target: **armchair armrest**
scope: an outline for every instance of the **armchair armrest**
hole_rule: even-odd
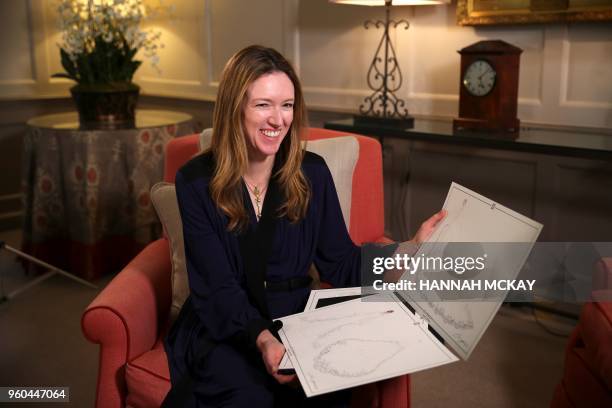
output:
[[[97,406],[122,406],[126,390],[124,371],[127,362],[151,349],[157,340],[160,330],[160,326],[164,324],[169,310],[171,298],[171,264],[167,239],[160,239],[145,247],[101,292],[86,309],[81,320],[82,331],[89,341],[100,344],[99,368],[97,390]]]
[[[378,238],[373,242],[383,244],[387,245],[396,242],[390,238],[386,236],[383,236]]]
[[[595,273],[593,277],[592,288],[594,291],[603,290],[612,290],[612,258],[607,257],[605,258],[601,258],[596,264],[595,269]]]

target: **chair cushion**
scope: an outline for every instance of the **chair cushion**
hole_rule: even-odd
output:
[[[348,231],[350,225],[351,205],[353,180],[353,176],[359,153],[359,144],[356,138],[352,136],[341,137],[312,141],[308,141],[306,146],[307,150],[322,156],[325,160],[330,170],[337,192],[344,220]]]
[[[164,349],[163,344],[160,339],[155,345],[153,349],[126,364],[126,370],[125,375],[127,387],[127,393],[126,404],[131,407],[159,407],[170,388],[170,379],[167,358]]]
[[[170,245],[172,264],[172,298],[170,314],[170,322],[174,321],[178,314],[189,293],[182,227],[174,183],[160,182],[152,186],[150,196],[168,239]],[[307,149],[322,156],[325,160],[329,168],[336,187],[345,223],[348,230],[350,223],[352,188],[352,178],[359,154],[359,144],[354,136],[337,137],[307,142]],[[199,140],[200,150],[209,147],[212,134],[208,128],[200,136]]]
[[[206,149],[210,146],[212,138],[212,128],[208,128],[206,129],[200,133],[199,138],[199,150],[202,151]]]
[[[174,183],[160,182],[151,187],[150,196],[154,206],[168,239],[170,247],[172,268],[171,284],[172,288],[172,299],[169,319],[172,323],[178,315],[182,306],[189,294],[188,280],[186,270],[182,227]]]

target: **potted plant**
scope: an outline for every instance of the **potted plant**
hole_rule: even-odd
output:
[[[159,61],[156,50],[164,46],[158,43],[162,33],[141,30],[140,25],[146,10],[141,0],[61,0],[58,9],[60,26],[63,34],[60,46],[61,62],[65,72],[52,75],[73,80],[78,84],[69,89],[77,107],[81,127],[88,129],[101,129],[133,127],[135,123],[135,109],[139,92],[139,86],[132,82],[134,74],[142,62],[135,58],[139,50],[150,60],[155,69]]]

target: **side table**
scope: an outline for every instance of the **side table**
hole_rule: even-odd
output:
[[[27,130],[24,141],[22,184],[24,199],[23,251],[86,279],[94,279],[106,273],[118,271],[148,243],[160,235],[160,226],[149,197],[150,186],[163,179],[164,145],[174,137],[193,133],[199,129],[190,115],[177,112],[150,110],[141,110],[136,112],[136,125],[135,129],[109,130],[79,130],[77,112],[48,115],[32,118],[27,123]]]

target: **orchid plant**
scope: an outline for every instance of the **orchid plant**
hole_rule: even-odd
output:
[[[140,25],[144,18],[158,12],[161,6],[156,9],[146,7],[141,0],[61,0],[57,8],[62,36],[62,44],[60,44],[61,64],[66,72],[53,74],[53,77],[67,78],[76,81],[79,85],[94,86],[119,86],[131,83],[134,75],[142,62],[136,59],[137,51],[142,50],[144,57],[148,58],[154,68],[158,69],[159,58],[156,51],[164,46],[160,42],[161,32],[140,30]]]

